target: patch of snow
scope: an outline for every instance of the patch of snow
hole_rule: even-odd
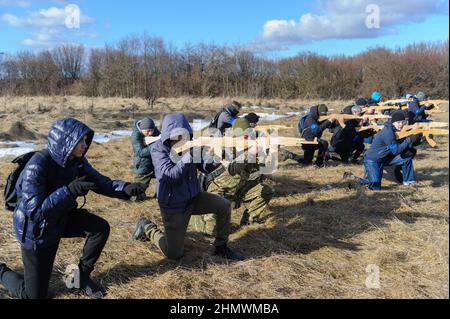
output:
[[[0,146],[0,158],[10,156],[17,157],[30,152],[34,151],[37,146],[36,144],[28,143],[20,141],[16,141],[12,142],[1,142],[1,144],[8,145],[12,145],[15,147],[7,148],[1,148]]]
[[[95,133],[93,140],[93,142],[100,144],[103,144],[108,142],[112,140],[119,139],[131,136],[132,132],[133,131],[117,130],[119,131],[114,131],[110,133]]]

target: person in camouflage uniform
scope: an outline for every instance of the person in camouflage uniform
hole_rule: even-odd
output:
[[[232,207],[235,209],[239,208],[242,204],[246,205],[246,209],[241,219],[240,225],[242,226],[259,222],[262,214],[273,197],[275,192],[271,186],[263,183],[263,176],[260,172],[260,163],[249,163],[248,158],[248,152],[244,152],[244,161],[239,161],[235,160],[226,167],[223,165],[211,174],[217,175],[211,180],[206,179],[204,185],[207,192],[215,194],[225,198],[232,202]],[[192,216],[190,223],[195,230],[209,235],[213,235],[216,222],[213,214],[198,216]],[[236,120],[232,125],[233,135],[237,137],[241,136],[248,137],[249,123],[244,117]]]

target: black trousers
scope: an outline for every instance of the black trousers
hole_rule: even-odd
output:
[[[317,161],[316,159],[316,164],[320,165],[323,164],[324,160],[324,156],[328,149],[328,142],[324,140],[320,139],[319,139],[317,145],[312,145],[308,144],[306,145],[302,145],[302,148],[304,152],[304,158],[302,162],[302,163],[307,164],[311,164],[313,160],[315,151],[318,150]]]
[[[353,160],[357,160],[365,150],[365,146],[363,142],[359,142],[357,143],[353,142],[348,145],[339,145],[335,147],[335,151],[341,158],[342,162],[347,163],[349,160],[351,156]]]
[[[24,267],[24,275],[19,274],[9,269],[4,269],[0,274],[0,282],[6,288],[15,296],[22,299],[44,299],[48,297],[48,288],[55,258],[58,249],[59,243],[51,247],[39,248],[36,250],[26,250],[22,248],[22,259]],[[109,236],[110,227],[107,221],[97,216],[90,213],[86,210],[75,210],[70,212],[63,238],[87,238],[79,264],[80,270],[85,273],[89,274],[93,271],[95,264],[100,256]]]

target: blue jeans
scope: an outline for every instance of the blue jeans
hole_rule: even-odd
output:
[[[364,161],[364,165],[367,179],[357,178],[357,181],[362,185],[366,185],[372,190],[381,190],[381,184],[384,166],[401,166],[403,173],[403,182],[415,182],[416,180],[413,164],[413,157],[402,157],[402,155],[398,155],[389,162],[385,163],[381,162],[381,163],[374,161],[366,159]]]

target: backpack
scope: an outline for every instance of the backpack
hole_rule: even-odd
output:
[[[11,162],[18,165],[10,174],[7,179],[4,191],[4,196],[5,206],[6,210],[10,211],[14,211],[18,203],[18,199],[17,194],[15,188],[18,180],[21,173],[33,156],[37,153],[41,155],[46,161],[50,159],[50,155],[47,150],[43,150],[38,152],[30,152],[16,158]]]
[[[219,118],[221,114],[226,110],[224,109],[221,110],[221,111],[216,114],[212,121],[209,125],[209,128],[216,128],[217,130],[218,122]]]
[[[299,122],[298,123],[298,130],[301,136],[302,136],[305,130],[306,130],[305,123],[307,118],[309,114],[307,114],[300,118]]]

